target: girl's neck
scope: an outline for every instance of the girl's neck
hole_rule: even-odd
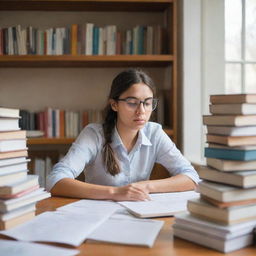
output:
[[[138,130],[131,130],[127,128],[124,129],[124,128],[117,123],[117,130],[120,137],[124,145],[127,150],[128,154],[131,151],[137,140],[138,134]]]

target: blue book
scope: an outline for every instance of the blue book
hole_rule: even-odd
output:
[[[214,148],[205,148],[205,157],[212,158],[224,159],[231,160],[239,160],[243,161],[256,160],[256,150],[248,150],[232,149]]]
[[[93,29],[93,55],[98,55],[99,49],[99,27],[94,26]]]

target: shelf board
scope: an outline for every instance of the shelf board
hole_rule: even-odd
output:
[[[60,55],[56,56],[40,55],[2,55],[0,58],[0,67],[14,67],[18,68],[31,67],[91,67],[119,67],[140,66],[147,67],[147,66],[161,67],[170,66],[174,58],[173,55],[94,55],[90,56],[84,55]]]
[[[0,0],[0,10],[7,10],[18,11],[23,10],[46,11],[141,11],[147,11],[157,12],[166,10],[173,0]]]
[[[65,145],[72,144],[75,140],[75,138],[49,138],[42,137],[38,138],[30,138],[27,140],[27,144],[30,145]],[[173,134],[173,130],[171,129],[164,129],[164,130],[168,136],[172,136]]]
[[[69,144],[73,143],[75,139],[73,138],[49,138],[42,137],[38,138],[30,138],[27,140],[27,144],[30,145],[47,145],[45,144],[52,145],[62,145]]]

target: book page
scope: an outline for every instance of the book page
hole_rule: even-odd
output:
[[[45,245],[33,243],[22,242],[18,241],[0,240],[1,255],[15,256],[19,255],[20,256],[36,256],[34,255],[41,256],[46,256],[44,255],[51,256],[69,256],[78,255],[79,251],[74,249],[70,249],[62,248],[54,246]]]
[[[86,239],[88,235],[110,217],[116,209],[112,209],[110,210],[102,210],[101,213],[97,212],[93,213],[84,211],[79,213],[64,211],[45,212],[37,216],[32,220],[8,230],[0,232],[1,234],[23,241],[30,241],[53,242],[66,244],[74,246],[79,246]]]
[[[138,217],[152,217],[167,216],[171,216],[179,212],[187,210],[187,203],[188,199],[199,198],[199,193],[192,191],[187,191],[185,192],[163,193],[150,194],[151,201],[146,201],[140,202],[142,201],[133,202],[129,201],[119,202],[119,204],[125,207]]]
[[[143,246],[152,247],[157,236],[164,223],[163,221],[153,220],[146,220],[128,217],[120,216],[120,214],[115,214],[93,232],[88,236],[88,239],[99,241],[122,244]]]

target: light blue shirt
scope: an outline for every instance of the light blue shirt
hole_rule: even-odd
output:
[[[120,173],[114,176],[108,173],[104,164],[102,154],[102,149],[105,141],[103,132],[103,128],[101,124],[90,124],[84,128],[63,159],[53,167],[53,169],[47,179],[47,189],[48,191],[60,180],[64,178],[76,178],[83,170],[85,174],[85,182],[93,184],[115,186],[121,186],[140,181],[149,179],[153,167],[155,163],[159,163],[165,167],[171,175],[183,174],[188,176],[197,184],[199,180],[199,176],[192,166],[183,156],[163,130],[160,124],[152,122],[148,122],[139,132],[138,138],[132,150],[128,153],[120,137],[116,128],[113,134],[111,146],[115,153],[120,165]]]

